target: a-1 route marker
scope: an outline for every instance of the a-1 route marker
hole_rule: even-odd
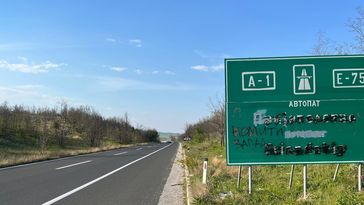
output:
[[[275,72],[273,71],[259,71],[257,72],[242,72],[242,90],[245,91],[249,91],[268,90],[275,90]]]

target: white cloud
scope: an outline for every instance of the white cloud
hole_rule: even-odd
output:
[[[53,63],[50,61],[44,61],[46,62],[35,64],[37,63],[28,63],[28,59],[24,57],[17,57],[23,62],[19,63],[10,63],[5,60],[0,60],[0,68],[12,71],[27,73],[37,74],[40,73],[46,73],[53,69],[56,69],[63,66],[66,66],[66,64],[62,63],[59,64]]]
[[[106,41],[113,43],[116,43],[118,41],[116,39],[112,38],[106,38]]]
[[[60,102],[65,101],[72,104],[76,103],[76,101],[66,97],[55,96],[51,95],[45,94],[50,92],[46,87],[42,85],[38,85],[26,84],[27,85],[7,86],[0,86],[0,102],[4,102],[6,101],[13,105],[17,104],[18,105],[41,106],[45,106],[49,107],[52,106],[56,106]]]
[[[142,40],[138,39],[133,39],[129,40],[129,43],[134,46],[139,48],[142,47]]]
[[[128,42],[132,43],[139,44],[143,42],[139,39],[133,39]]]
[[[200,65],[192,66],[191,69],[199,71],[210,72],[214,72],[223,71],[224,69],[224,64],[217,64],[219,65],[208,66],[204,65]]]
[[[145,72],[140,69],[136,69],[133,71],[139,75],[143,74]]]
[[[31,43],[20,42],[20,43],[18,42],[16,43],[12,43],[0,44],[0,49],[1,51],[5,51],[22,50],[31,50],[35,48],[39,47],[39,45]]]
[[[109,77],[99,77],[97,80],[99,87],[105,90],[110,91],[131,90],[143,90],[164,91],[185,91],[197,89],[189,84],[173,83],[175,84],[163,84],[151,82],[146,82],[130,79],[121,78]]]
[[[150,72],[151,71],[147,71],[140,69],[135,69],[134,72],[139,75],[163,75],[161,74],[168,75],[175,75],[175,73],[169,70],[154,70]]]
[[[18,56],[18,60],[19,59],[24,62],[27,62],[28,60],[26,57]]]
[[[224,64],[218,64],[220,65],[211,66],[211,70],[216,72],[219,71],[223,71],[224,69]]]
[[[126,70],[128,68],[122,67],[111,67],[110,69],[117,72],[121,72]]]
[[[118,40],[114,38],[106,38],[105,40],[108,42],[116,44],[130,45],[138,48],[142,47],[142,40],[140,39],[135,39],[125,40],[127,39],[122,40]]]
[[[226,58],[229,58],[230,56],[231,55],[220,53],[212,53],[199,50],[194,50],[193,52],[197,55],[202,58],[207,59],[211,61],[222,61]]]
[[[169,70],[167,70],[163,72],[165,73],[163,74],[170,75],[175,75],[175,73]]]
[[[195,65],[197,66],[192,66],[191,69],[199,71],[204,71],[205,72],[209,71],[209,67],[204,65]]]
[[[226,54],[218,53],[212,53],[199,50],[194,50],[193,52],[200,57],[204,59],[208,60],[208,62],[218,63],[219,62],[223,62],[225,58],[229,58],[230,56]],[[205,71],[216,72],[225,70],[224,69],[224,64],[222,63],[220,64],[208,66],[206,65],[200,65],[200,67],[193,66],[197,69],[191,68],[195,70]]]

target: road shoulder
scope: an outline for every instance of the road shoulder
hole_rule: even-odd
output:
[[[179,205],[183,205],[184,203],[183,187],[184,177],[184,169],[182,163],[183,158],[182,153],[182,146],[180,142],[179,145],[175,159],[170,173],[161,195],[159,199],[159,205],[168,205],[172,204]]]

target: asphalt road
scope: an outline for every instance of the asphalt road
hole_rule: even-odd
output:
[[[66,204],[73,205],[80,204],[91,205],[126,204],[140,205],[157,204],[165,183],[169,175],[178,146],[178,142],[170,144],[150,144],[85,155],[48,161],[10,168],[0,169],[0,204],[6,204],[13,205],[24,204],[28,205],[37,204],[42,204],[46,205],[53,204]]]

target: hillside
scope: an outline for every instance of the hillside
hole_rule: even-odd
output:
[[[165,132],[159,132],[159,138],[162,140],[170,140],[171,135],[172,136],[176,136],[176,137],[180,135],[180,133]]]

